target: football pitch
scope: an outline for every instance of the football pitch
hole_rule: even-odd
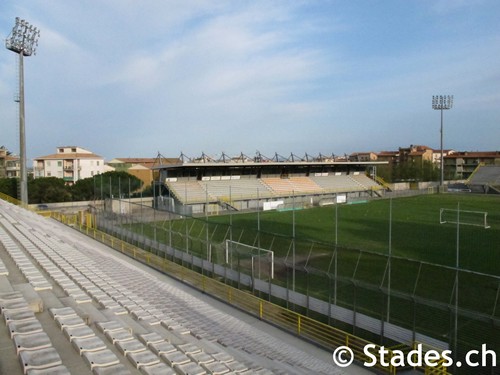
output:
[[[288,243],[293,236],[299,245],[296,249],[298,254],[310,255],[311,247],[302,243],[315,242],[318,249],[311,251],[324,254],[333,251],[335,244],[345,249],[357,249],[378,254],[382,254],[425,262],[444,266],[455,267],[457,248],[459,248],[459,268],[492,275],[500,276],[500,197],[484,196],[441,194],[442,195],[425,195],[413,197],[375,200],[348,205],[331,206],[280,212],[273,211],[211,216],[207,219],[212,231],[214,241],[221,241],[227,238],[227,231],[223,227],[232,223],[232,239],[255,246],[257,232],[260,227],[260,245],[264,248],[272,249],[277,257],[289,256],[289,247]],[[440,209],[450,209],[453,220],[459,209],[459,231],[455,222],[440,224]],[[488,229],[483,226],[484,217],[480,212],[487,212]],[[214,228],[215,224],[221,224],[221,228]],[[198,218],[202,223],[205,218]],[[472,211],[477,214],[466,213]]]
[[[132,230],[160,240],[188,253],[207,259],[209,247],[212,261],[225,265],[226,240],[274,251],[275,271],[274,284],[291,287],[291,268],[294,269],[294,289],[309,296],[333,302],[342,307],[381,319],[388,317],[392,323],[451,343],[454,333],[456,282],[457,274],[459,279],[459,344],[470,348],[484,341],[500,347],[498,333],[490,328],[498,324],[500,316],[500,197],[463,194],[436,194],[401,198],[371,200],[333,206],[289,209],[285,211],[235,212],[229,214],[168,220],[148,226],[143,223],[132,225]],[[247,274],[254,273],[243,245],[236,255],[238,262],[232,262],[231,267]],[[387,305],[390,293],[390,309]]]

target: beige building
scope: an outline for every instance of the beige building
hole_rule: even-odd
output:
[[[450,179],[465,179],[469,178],[479,165],[495,165],[500,166],[500,151],[485,151],[479,152],[456,152],[444,157],[444,166],[445,176]]]
[[[154,179],[154,176],[152,168],[154,165],[160,162],[158,158],[115,158],[107,163],[107,165],[117,171],[123,171],[128,173],[134,176],[143,181],[143,188],[151,186]],[[180,162],[178,158],[162,158],[161,163],[176,164]]]
[[[62,178],[67,184],[72,185],[77,181],[82,179],[89,178],[104,172],[104,160],[101,156],[97,155],[92,152],[80,147],[74,146],[63,146],[57,148],[57,153],[35,158],[33,165],[33,172],[34,178],[47,177],[53,177]]]
[[[19,156],[11,154],[3,145],[0,149],[0,178],[15,178],[20,176],[20,160]]]

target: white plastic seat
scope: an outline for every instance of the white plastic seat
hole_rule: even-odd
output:
[[[237,373],[242,372],[248,370],[248,367],[242,363],[237,361],[231,361],[233,362],[228,362],[224,364],[230,369],[231,372],[233,372]]]
[[[133,340],[123,341],[118,341],[115,346],[117,347],[121,354],[125,355],[130,352],[139,352],[147,350],[147,348],[143,343],[136,339],[131,339]]]
[[[119,359],[112,351],[108,349],[98,351],[94,352],[89,351],[83,352],[82,356],[88,365],[92,371],[95,367],[107,367],[112,365],[119,364]]]
[[[23,300],[24,298],[21,292],[15,291],[14,292],[10,292],[0,293],[0,304],[1,306],[4,302],[18,300]]]
[[[72,327],[65,327],[64,326],[63,331],[66,337],[71,341],[76,338],[85,338],[95,336],[95,334],[93,330],[89,327],[85,325],[84,326]]]
[[[34,334],[26,335],[17,335],[13,337],[14,344],[16,348],[16,354],[18,354],[22,351],[28,350],[36,350],[51,347],[52,344],[48,335],[44,332],[39,332]]]
[[[165,339],[159,334],[155,332],[151,332],[149,333],[139,334],[138,337],[141,342],[145,345],[147,346],[152,343],[159,343],[165,341]]]
[[[163,342],[152,343],[148,344],[148,347],[157,355],[158,355],[175,352],[177,351],[177,349],[173,344],[169,343],[166,341],[161,341]]]
[[[59,317],[68,317],[77,316],[77,314],[75,310],[71,307],[63,307],[61,308],[50,308],[49,311],[50,315],[55,319]]]
[[[32,320],[36,319],[34,312],[31,309],[28,308],[24,309],[11,311],[7,310],[3,312],[5,323],[7,324],[11,321],[19,322],[24,321]]]
[[[210,374],[216,375],[220,375],[225,374],[230,372],[230,370],[225,364],[218,362],[211,362],[213,363],[204,364],[200,365]]]
[[[61,330],[65,328],[66,327],[72,328],[86,325],[82,318],[78,316],[71,316],[67,317],[58,317],[55,319],[58,325],[61,329]]]
[[[95,324],[98,329],[103,333],[115,331],[117,331],[125,328],[123,324],[122,324],[117,321],[112,320],[110,321],[100,322],[96,322]]]
[[[198,364],[210,363],[215,361],[215,359],[210,355],[202,351],[200,352],[187,354],[188,357],[194,362]]]
[[[95,367],[93,370],[93,374],[98,375],[130,375],[131,373],[123,364],[119,363],[120,364],[115,364],[110,366],[102,367]]]
[[[103,340],[95,335],[91,337],[81,338],[74,338],[71,343],[81,356],[83,352],[90,351],[99,351],[107,348],[107,347]]]
[[[4,310],[5,311],[15,311],[22,310],[26,308],[29,308],[28,303],[23,299],[11,299],[13,300],[9,300],[2,302],[0,302],[0,309],[3,315]]]
[[[29,369],[44,369],[62,364],[62,361],[57,351],[52,347],[51,347],[30,351],[21,351],[19,355],[20,360],[23,371],[26,375]]]
[[[27,335],[36,333],[43,332],[42,324],[36,319],[32,320],[17,322],[11,322],[7,323],[11,338],[17,335]]]
[[[130,332],[122,328],[123,329],[112,331],[107,331],[106,330],[105,335],[113,344],[114,346],[117,341],[126,341],[133,340],[134,338]]]
[[[177,373],[181,375],[204,375],[206,374],[206,370],[204,368],[197,364],[193,362],[188,362],[190,363],[181,364],[177,364],[173,367]]]
[[[176,375],[176,374],[175,370],[170,367],[166,364],[162,362],[156,363],[158,364],[147,366],[142,366],[140,369],[141,374],[146,375]]]
[[[68,370],[66,366],[62,365],[57,365],[57,366],[45,368],[43,369],[30,369],[27,371],[27,375],[71,375],[70,371]]]
[[[179,351],[173,351],[175,352],[163,353],[159,356],[162,360],[170,366],[173,367],[177,364],[182,364],[190,362],[190,359],[183,353]]]
[[[225,352],[218,352],[216,353],[212,353],[211,356],[217,361],[223,363],[231,362],[235,359],[232,356]]]
[[[126,356],[133,365],[138,369],[143,366],[148,366],[156,364],[160,362],[160,360],[158,356],[153,353],[149,350],[144,350],[146,351],[132,352],[128,352],[127,351]]]
[[[190,343],[185,343],[187,344],[183,344],[177,345],[177,348],[181,351],[187,355],[188,354],[192,354],[201,352],[202,350],[200,347],[194,344]]]

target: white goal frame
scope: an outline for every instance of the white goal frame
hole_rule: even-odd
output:
[[[257,247],[242,243],[232,240],[226,239],[225,244],[226,250],[225,248],[226,256],[226,263],[229,263],[229,259],[230,245],[231,243],[241,247],[248,248],[249,252],[252,256],[252,270],[254,266],[254,256],[263,256],[263,254],[256,254],[256,252],[263,252],[271,256],[271,270],[270,275],[271,279],[274,279],[274,251],[266,249],[259,247]]]
[[[474,226],[482,227],[486,229],[491,228],[488,224],[487,219],[488,212],[483,211],[479,211],[461,210],[457,209],[441,208],[440,211],[440,224],[450,223],[455,224]],[[464,213],[465,215],[470,214],[475,214],[479,215],[483,217],[482,224],[480,220],[476,223],[474,223],[460,220],[460,214]],[[448,217],[448,219],[444,219],[444,213],[448,212],[455,213],[454,217],[451,221]],[[456,221],[458,216],[458,222]]]

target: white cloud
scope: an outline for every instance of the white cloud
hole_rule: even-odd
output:
[[[380,7],[338,2],[202,1],[190,0],[174,2],[118,0],[81,2],[74,0],[7,0],[0,19],[20,14],[41,29],[39,55],[26,61],[27,100],[28,122],[35,155],[50,153],[58,143],[81,144],[105,156],[148,156],[159,151],[165,154],[231,151],[251,152],[256,148],[265,153],[307,150],[338,153],[378,149],[377,144],[415,143],[412,138],[433,140],[435,135],[424,129],[435,120],[429,101],[433,94],[455,93],[457,127],[464,128],[475,121],[478,109],[489,116],[480,119],[487,130],[498,117],[498,87],[500,71],[497,62],[500,31],[492,16],[499,9],[489,0],[469,8],[465,2],[414,2],[411,7],[418,15],[410,14],[405,6],[390,4]],[[0,100],[11,101],[15,81],[4,53],[0,58]],[[380,19],[392,23],[384,12],[395,6],[399,19],[393,27],[405,27],[400,40],[384,33],[399,34],[399,30],[380,24]],[[481,142],[494,137],[477,134],[468,140]],[[372,39],[366,30],[378,31],[378,26],[383,31]],[[1,123],[9,116],[2,110]],[[370,44],[375,39],[379,50]]]

